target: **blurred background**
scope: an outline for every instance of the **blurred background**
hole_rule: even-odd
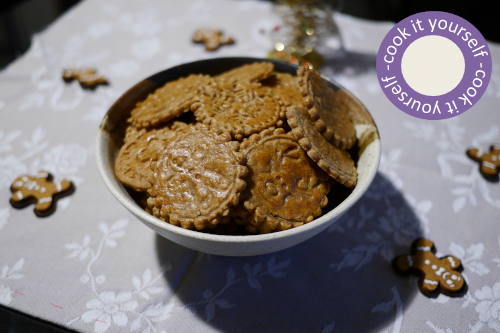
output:
[[[408,16],[423,11],[446,11],[461,16],[473,24],[483,35],[486,39],[496,42],[500,42],[500,30],[494,25],[498,18],[498,11],[493,9],[493,5],[500,2],[496,0],[482,1],[458,0],[330,0],[325,2],[330,4],[334,10],[358,17],[373,20],[398,22]],[[32,34],[44,29],[59,16],[82,0],[7,0],[0,3],[0,69],[4,68],[17,57],[21,55],[29,48]]]
[[[16,58],[21,55],[29,48],[31,41],[31,35],[44,29],[59,16],[80,1],[78,0],[8,0],[0,2],[0,69],[2,69]]]

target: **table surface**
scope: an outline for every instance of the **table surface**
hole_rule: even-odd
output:
[[[152,74],[178,64],[211,57],[240,56],[265,57],[272,45],[268,34],[279,21],[270,2],[246,1],[177,1],[91,0],[82,2],[33,39],[30,50],[0,73],[0,305],[79,332],[217,332],[293,331],[310,332],[500,332],[500,229],[498,223],[500,204],[500,184],[483,179],[477,164],[464,154],[470,146],[485,149],[500,139],[500,113],[496,110],[500,97],[500,46],[490,42],[494,70],[486,93],[476,105],[460,116],[440,121],[427,121],[408,116],[393,106],[381,91],[375,71],[375,59],[381,41],[394,24],[369,22],[340,14],[334,14],[346,49],[330,55],[321,71],[349,89],[367,106],[379,127],[383,150],[378,174],[366,195],[330,228],[304,243],[272,254],[239,258],[214,256],[189,250],[156,235],[121,206],[105,187],[96,167],[94,144],[99,124],[112,102],[135,83]],[[442,296],[429,298],[418,292],[417,277],[396,275],[390,263],[394,256],[409,253],[410,243],[419,236],[433,240],[438,256],[453,255],[462,261],[468,292],[457,298]],[[36,174],[40,169],[74,182],[76,193],[59,201],[55,214],[45,218],[35,217],[32,206],[15,210],[9,203],[11,182],[21,174]],[[111,82],[92,91],[84,90],[75,82],[65,83],[61,76],[64,67],[94,67]],[[195,29],[206,26],[222,29],[235,38],[237,42],[211,53],[190,40]]]

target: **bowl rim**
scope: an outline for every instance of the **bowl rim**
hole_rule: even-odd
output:
[[[381,144],[378,129],[370,113],[359,100],[348,90],[331,78],[323,76],[329,83],[349,93],[360,105],[364,107],[373,122],[377,135],[376,139],[367,146],[375,145],[376,159],[368,171],[367,177],[368,181],[362,184],[357,184],[351,193],[339,204],[331,210],[310,222],[295,228],[265,234],[245,235],[220,235],[185,229],[161,220],[148,213],[131,198],[124,186],[120,183],[115,174],[113,165],[106,167],[106,161],[109,151],[107,146],[110,139],[106,129],[109,113],[121,103],[122,98],[135,89],[142,82],[153,79],[166,71],[176,71],[180,68],[216,61],[237,60],[245,63],[263,61],[271,62],[282,67],[298,68],[298,66],[270,59],[246,57],[225,57],[200,60],[182,64],[159,71],[134,85],[123,93],[111,106],[104,117],[99,128],[95,144],[97,165],[100,174],[107,188],[118,201],[135,216],[147,222],[153,226],[183,237],[218,243],[254,243],[265,242],[270,240],[290,238],[314,229],[321,228],[319,232],[328,226],[328,222],[332,219],[337,219],[346,212],[362,197],[373,181],[377,172],[381,156]]]

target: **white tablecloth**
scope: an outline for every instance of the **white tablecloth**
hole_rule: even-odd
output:
[[[468,147],[486,148],[500,140],[500,114],[497,109],[500,97],[500,46],[490,42],[494,70],[487,92],[478,104],[461,116],[442,121],[423,121],[398,111],[383,94],[375,74],[375,59],[380,43],[393,24],[370,22],[339,14],[334,15],[348,52],[329,56],[323,71],[354,93],[369,109],[379,127],[383,149],[379,172],[368,193],[332,227],[300,245],[269,255],[239,258],[213,256],[186,249],[160,237],[137,220],[112,197],[100,178],[94,156],[94,142],[100,121],[115,99],[144,77],[178,64],[210,57],[233,56],[265,57],[272,46],[267,34],[278,22],[270,2],[244,1],[184,1],[90,0],[82,2],[35,38],[29,51],[0,73],[0,305],[82,332],[265,332],[500,332],[500,227],[500,184],[483,179],[476,163],[464,154]],[[418,291],[417,277],[396,275],[389,263],[394,256],[409,253],[411,242],[420,235],[434,241],[439,255],[451,254],[461,259],[469,289],[464,296],[428,298]],[[76,186],[75,194],[59,201],[56,213],[46,218],[36,218],[32,206],[20,210],[10,207],[10,185],[18,175],[46,169],[58,177],[70,179]],[[62,69],[70,67],[96,67],[111,83],[86,92],[75,82],[68,84],[61,79]],[[204,26],[220,28],[236,39],[236,44],[211,53],[190,40],[195,29]]]

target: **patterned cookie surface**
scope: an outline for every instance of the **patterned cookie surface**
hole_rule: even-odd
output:
[[[264,89],[267,88],[269,89],[269,94],[276,96],[281,100],[282,100],[285,106],[295,105],[299,105],[303,104],[303,99],[297,77],[287,73],[274,72],[273,75],[263,81],[262,84]]]
[[[290,134],[285,134],[283,129],[269,129],[252,136],[241,144],[242,152],[246,155],[249,172],[247,179],[247,187],[244,192],[242,202],[235,212],[237,223],[244,224],[249,231],[264,233],[288,229],[310,222],[322,212],[321,208],[325,207],[328,202],[327,195],[329,191],[328,175],[310,160],[295,138]]]
[[[178,130],[190,126],[185,123],[177,121],[172,121],[160,128],[135,130],[133,127],[129,127],[126,137],[115,162],[115,172],[118,178],[123,184],[132,188],[137,191],[145,191],[150,188],[153,181],[153,172],[150,166],[152,161],[157,160],[159,152],[166,142],[172,138]]]
[[[274,69],[274,65],[269,62],[256,62],[254,63],[248,64],[240,66],[216,76],[215,75],[215,79],[221,81],[232,81],[240,83],[245,82],[257,82],[264,79],[268,77],[273,73]]]
[[[267,95],[261,89],[260,84],[245,83],[235,84],[236,85],[219,83],[212,81],[210,85],[204,86],[201,90],[197,101],[192,105],[192,109],[198,121],[202,122],[218,133],[227,132],[234,138],[238,140],[273,126],[281,126],[285,115],[282,109],[282,103],[278,100]]]
[[[186,111],[188,111],[196,96],[198,87],[204,84],[209,80],[209,76],[192,74],[192,75],[169,82],[151,94],[143,101],[138,103],[136,107],[132,110],[129,122],[139,129],[158,125],[159,123],[168,121],[180,115]]]
[[[340,183],[350,188],[355,186],[357,181],[357,172],[353,161],[349,153],[345,150],[339,148],[330,143],[318,130],[315,124],[310,117],[305,107],[301,106],[292,106],[287,108],[286,114],[288,123],[292,129],[292,132],[299,142],[301,146],[307,153],[318,165],[322,169],[326,171],[329,175]]]
[[[148,192],[149,196],[147,203],[154,216],[172,224],[188,229],[195,229],[213,228],[219,223],[225,223],[229,221],[231,207],[238,204],[241,191],[245,188],[246,184],[243,179],[247,173],[247,168],[243,166],[244,158],[239,151],[239,143],[231,140],[229,133],[218,135],[211,131],[204,125],[198,125],[182,131],[172,140],[165,145],[157,161],[152,163],[155,179],[153,187]]]
[[[53,182],[52,177],[47,171],[40,171],[35,177],[24,175],[17,178],[13,183],[11,187],[13,194],[10,202],[14,208],[23,208],[32,203],[35,203],[35,207],[34,211],[37,216],[43,217],[51,214],[55,208],[55,201],[64,196],[71,194],[74,189],[72,183],[66,179],[59,182]]]
[[[331,142],[343,149],[350,149],[356,140],[356,133],[354,127],[344,103],[337,99],[333,90],[323,78],[315,71],[306,67],[301,67],[298,72],[299,81],[304,99],[304,104],[308,107],[310,116],[314,121],[319,131]]]

